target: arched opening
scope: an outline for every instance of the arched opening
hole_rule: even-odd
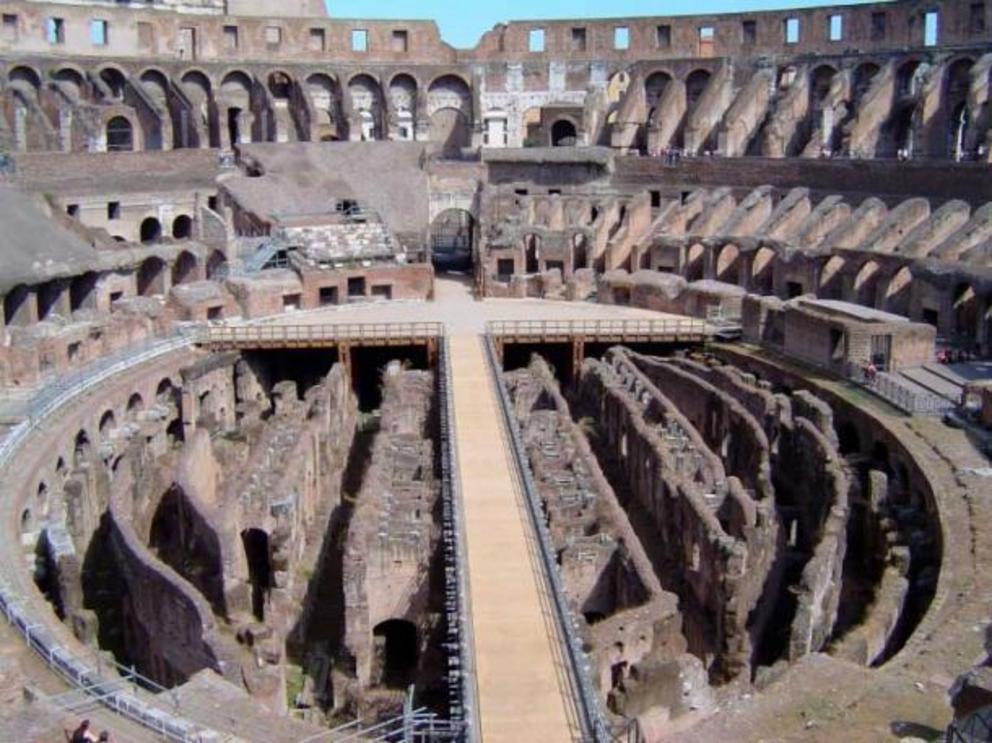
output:
[[[416,626],[407,620],[391,619],[376,625],[373,631],[375,665],[380,671],[379,677],[383,686],[404,689],[413,682],[419,656],[418,635]]]
[[[711,78],[711,73],[706,70],[695,70],[686,77],[686,98],[687,112],[691,113],[702,96]]]
[[[242,109],[236,107],[232,107],[227,110],[227,129],[229,141],[232,146],[242,141],[241,135],[240,124]]]
[[[704,262],[705,250],[703,245],[699,243],[694,243],[689,249],[687,255],[683,273],[687,281],[697,281],[703,279],[704,269]]]
[[[469,211],[461,209],[448,209],[437,216],[431,224],[431,237],[432,259],[435,269],[441,271],[470,271],[473,265],[474,235],[474,219]]]
[[[845,264],[845,259],[840,256],[833,256],[827,260],[820,274],[818,296],[822,298],[833,299],[840,299],[843,294],[843,271]]]
[[[131,122],[125,117],[118,116],[110,119],[106,126],[106,133],[107,149],[109,152],[134,151],[134,145],[133,128]]]
[[[173,384],[172,379],[165,378],[161,380],[156,389],[156,404],[163,406],[172,406],[178,409],[181,404],[181,390]]]
[[[195,275],[197,264],[196,257],[188,251],[182,251],[177,258],[172,269],[172,282],[173,286],[181,285],[195,280]]]
[[[858,454],[861,450],[860,436],[855,425],[848,421],[840,424],[837,430],[838,438],[839,452],[843,455]]]
[[[265,621],[265,604],[271,584],[271,569],[268,534],[262,529],[252,528],[243,531],[241,535],[247,561],[252,599],[252,612],[259,621]]]
[[[899,67],[896,74],[896,97],[899,99],[910,97],[914,97],[919,93],[918,86],[917,72],[921,66],[919,60],[910,60]]]
[[[530,274],[534,274],[539,272],[539,260],[540,238],[536,235],[531,234],[524,237],[525,257],[525,273]]]
[[[74,441],[74,466],[77,468],[89,459],[92,451],[89,437],[85,430],[78,431]]]
[[[206,268],[207,272],[207,278],[210,280],[220,281],[227,277],[228,273],[228,263],[223,252],[219,250],[215,250],[209,255]]]
[[[293,85],[292,80],[286,72],[277,71],[270,74],[268,78],[268,89],[273,98],[278,101],[287,101],[291,98]]]
[[[53,79],[57,82],[60,89],[72,100],[80,100],[83,96],[85,85],[85,81],[81,73],[75,69],[71,68],[64,68],[53,74]]]
[[[348,88],[352,101],[352,106],[357,116],[360,129],[359,139],[363,141],[375,141],[382,138],[382,92],[378,83],[371,76],[364,74],[358,74],[348,82]]]
[[[127,412],[128,419],[132,421],[136,419],[138,415],[144,410],[144,400],[140,393],[134,393],[129,397],[126,410]]]
[[[856,276],[854,286],[854,301],[859,304],[868,307],[875,307],[878,282],[881,276],[881,269],[878,263],[870,260],[863,265]]]
[[[145,244],[149,244],[159,241],[162,235],[162,226],[158,219],[153,217],[148,217],[141,222],[140,229],[140,241]]]
[[[95,272],[88,272],[80,276],[74,277],[70,283],[70,309],[74,312],[80,309],[95,309],[97,304],[97,293],[96,289],[99,277]]]
[[[852,76],[852,103],[857,105],[868,91],[875,77],[879,73],[879,65],[869,62],[857,66]]]
[[[193,223],[192,218],[187,215],[180,215],[174,220],[172,228],[172,236],[177,239],[189,239],[192,235],[192,231]]]
[[[883,308],[886,311],[908,317],[910,310],[910,303],[912,275],[909,267],[904,266],[893,276],[886,287]]]
[[[343,134],[339,126],[339,89],[336,80],[328,75],[320,73],[315,73],[306,78],[306,90],[314,109],[317,114],[316,119],[317,129],[315,134],[318,141],[335,141],[343,138]]]
[[[588,253],[587,240],[585,235],[581,233],[577,233],[572,237],[573,251],[573,270],[583,269],[588,267]]]
[[[31,87],[36,91],[40,90],[41,86],[41,79],[38,73],[32,68],[25,66],[16,66],[9,71],[7,78],[10,83],[20,83]]]
[[[145,297],[165,294],[165,275],[166,264],[162,259],[153,256],[148,258],[140,264],[137,276],[137,291],[139,295]]]
[[[891,121],[892,143],[894,154],[909,158],[913,156],[915,149],[915,139],[914,134],[916,127],[916,104],[911,103],[900,106],[895,112]]]
[[[26,286],[22,285],[18,285],[9,291],[4,297],[4,317],[5,325],[9,326],[18,325],[27,325],[30,321],[29,306],[28,302],[30,294]]]
[[[775,251],[762,245],[755,253],[752,264],[752,290],[762,295],[772,295],[774,291],[774,263],[776,255]]]
[[[830,92],[832,86],[832,82],[837,72],[835,68],[829,65],[821,65],[814,70],[810,78],[811,98],[816,108],[822,108]]]
[[[717,280],[729,283],[737,283],[739,278],[739,271],[740,249],[735,245],[731,243],[724,246],[720,251],[717,257],[716,268],[716,276]]]
[[[432,81],[428,87],[427,106],[430,118],[430,140],[440,145],[441,153],[443,157],[458,157],[463,149],[471,145],[472,97],[471,91],[466,81],[456,75],[443,75]]]
[[[551,133],[551,143],[553,147],[570,146],[575,146],[577,143],[577,134],[575,125],[570,121],[566,119],[559,119],[552,124]]]
[[[401,73],[393,77],[389,84],[389,93],[392,110],[396,112],[396,138],[403,141],[408,141],[414,138],[416,124],[415,117],[416,111],[417,83],[411,75]]]
[[[123,100],[125,89],[127,83],[125,75],[119,70],[113,67],[106,67],[98,75],[109,91],[113,99],[120,101]]]
[[[159,558],[199,590],[211,605],[215,613],[221,616],[226,615],[226,605],[223,586],[223,570],[219,540],[213,529],[189,500],[181,487],[173,484],[163,496],[154,514],[149,533],[149,546]]]
[[[108,439],[116,423],[113,411],[107,410],[102,416],[99,422],[99,431],[101,439],[105,440]]]
[[[978,338],[979,308],[976,293],[971,284],[961,283],[955,287],[953,298],[954,333],[960,343],[970,345]]]
[[[212,85],[208,77],[201,72],[193,70],[184,74],[181,79],[181,88],[191,105],[192,118],[191,125],[185,132],[180,127],[176,134],[178,143],[185,133],[187,138],[181,146],[194,147],[208,146],[219,147],[220,143],[217,131],[215,114],[211,112]]]

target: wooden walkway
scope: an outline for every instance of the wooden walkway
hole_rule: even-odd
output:
[[[482,736],[485,743],[539,741],[543,742],[570,741],[577,737],[570,724],[571,704],[559,681],[560,656],[541,579],[531,556],[532,531],[516,489],[514,465],[502,435],[501,416],[480,336],[464,334],[449,339],[459,468],[464,505],[471,604]]]

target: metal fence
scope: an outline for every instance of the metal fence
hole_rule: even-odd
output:
[[[286,344],[341,343],[341,342],[425,340],[439,338],[444,335],[443,323],[427,322],[394,323],[338,323],[283,325],[200,326],[192,336],[195,343],[206,345],[233,345],[238,346]]]
[[[659,319],[589,320],[542,320],[492,321],[488,323],[489,336],[500,337],[506,336],[515,337],[584,336],[590,338],[642,337],[703,338],[707,335],[706,321],[690,318],[672,318]]]
[[[848,379],[864,387],[901,410],[912,415],[924,415],[939,416],[956,408],[952,402],[936,394],[917,392],[900,383],[899,378],[890,373],[878,372],[872,377],[858,364],[849,364],[846,375]]]
[[[492,334],[487,334],[485,344],[489,365],[515,461],[523,487],[524,497],[531,523],[535,533],[546,585],[550,595],[560,639],[568,661],[567,670],[574,700],[579,713],[583,740],[603,743],[614,739],[591,680],[590,664],[577,629],[578,623],[568,606],[548,528],[544,520],[542,507],[526,455],[519,428],[502,374]]]

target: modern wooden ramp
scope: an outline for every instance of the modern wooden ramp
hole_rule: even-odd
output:
[[[556,639],[542,608],[542,579],[537,575],[529,553],[529,525],[525,511],[520,507],[514,481],[515,468],[501,431],[501,413],[489,373],[481,336],[465,334],[449,338],[456,436],[467,545],[470,597],[478,691],[478,710],[484,742],[573,741],[568,712],[570,703],[558,679]]]

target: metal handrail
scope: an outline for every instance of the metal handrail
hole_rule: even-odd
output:
[[[888,373],[880,372],[870,380],[865,370],[855,363],[848,363],[846,378],[862,386],[906,413],[924,415],[941,415],[955,408],[953,403],[938,395],[930,393],[918,393],[900,384],[897,378]]]
[[[580,714],[583,740],[603,743],[612,740],[610,729],[592,684],[588,657],[583,649],[583,643],[576,630],[578,624],[569,607],[547,525],[542,517],[542,510],[519,428],[502,374],[492,333],[486,333],[485,344],[489,365],[512,450],[514,461],[522,482],[528,514],[536,537],[545,580],[552,600],[555,618],[568,662],[568,674],[574,699]]]
[[[598,335],[705,335],[708,329],[705,321],[693,318],[665,318],[661,319],[583,320],[528,320],[490,321],[487,325],[488,335],[493,336]]]

